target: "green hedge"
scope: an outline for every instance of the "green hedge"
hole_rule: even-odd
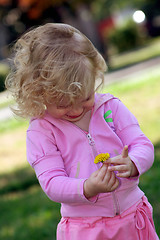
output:
[[[110,32],[107,38],[108,38],[109,45],[110,44],[116,48],[119,53],[123,52],[139,47],[143,44],[146,39],[144,34],[143,33],[142,29],[139,29],[138,25],[131,21],[130,20],[127,24],[117,27],[110,31]]]
[[[0,92],[1,92],[5,90],[5,82],[4,84],[7,74],[8,76],[9,70],[9,68],[7,64],[0,64]]]

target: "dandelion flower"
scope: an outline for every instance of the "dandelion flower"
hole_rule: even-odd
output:
[[[94,163],[97,164],[99,162],[103,162],[107,160],[107,158],[108,160],[110,156],[109,153],[102,153],[98,155],[97,155],[95,159],[94,158]]]

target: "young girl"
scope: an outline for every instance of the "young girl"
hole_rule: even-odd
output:
[[[152,208],[144,194],[138,186],[139,177],[151,167],[154,157],[153,145],[141,131],[136,119],[120,100],[110,94],[95,94],[95,86],[96,80],[103,80],[106,69],[105,61],[89,40],[75,28],[65,24],[50,23],[36,28],[23,35],[17,42],[15,46],[14,69],[6,81],[7,88],[12,91],[18,105],[15,113],[20,116],[31,119],[27,134],[27,157],[30,164],[34,169],[42,189],[52,201],[60,202],[62,218],[57,228],[57,240],[123,240],[157,240],[158,236],[156,234],[152,217]],[[109,153],[110,157],[105,163],[94,163],[95,156],[102,153]]]

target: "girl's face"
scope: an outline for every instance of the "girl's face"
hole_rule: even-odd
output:
[[[65,103],[59,106],[54,105],[56,104],[51,104],[47,105],[47,109],[49,114],[53,117],[59,119],[61,119],[66,120],[71,122],[75,122],[81,119],[86,113],[87,112],[92,109],[92,108],[94,104],[94,94],[92,94],[86,99],[84,99],[80,101],[79,100],[75,106],[66,106]]]

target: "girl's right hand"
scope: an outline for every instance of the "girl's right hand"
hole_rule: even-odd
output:
[[[111,192],[115,190],[119,185],[119,181],[116,177],[115,173],[108,170],[108,168],[107,164],[103,164],[103,166],[99,169],[91,174],[91,175],[84,183],[84,194],[86,198],[89,198],[94,196],[98,194],[98,193],[102,193]]]

